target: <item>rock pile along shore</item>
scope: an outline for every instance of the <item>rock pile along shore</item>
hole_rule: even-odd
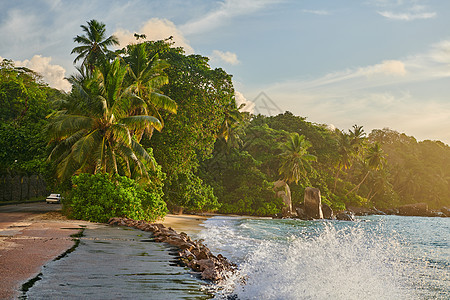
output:
[[[178,233],[170,227],[166,228],[163,224],[155,223],[151,223],[124,218],[111,218],[107,223],[111,225],[124,226],[135,228],[144,231],[152,233],[154,242],[164,242],[179,248],[180,264],[187,266],[196,272],[200,272],[201,278],[216,283],[224,280],[237,271],[237,266],[229,261],[220,254],[216,256],[212,254],[210,250],[200,241],[193,240],[184,232]]]

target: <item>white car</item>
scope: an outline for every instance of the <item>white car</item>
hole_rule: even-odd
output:
[[[46,203],[60,203],[62,198],[61,195],[62,194],[50,194],[46,199]]]

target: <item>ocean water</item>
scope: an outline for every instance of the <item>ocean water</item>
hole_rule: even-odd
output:
[[[202,226],[206,227],[198,235],[214,253],[220,253],[239,265],[240,272],[219,286],[211,287],[216,299],[411,299],[450,299],[450,218],[432,218],[389,216],[376,216],[360,217],[356,222],[336,221],[313,221],[261,219],[217,216],[207,220]]]

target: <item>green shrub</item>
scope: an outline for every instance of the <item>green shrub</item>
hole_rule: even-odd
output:
[[[69,195],[67,204],[70,208],[71,216],[77,219],[82,219],[97,222],[105,222],[112,217],[125,217],[139,220],[154,221],[158,218],[165,216],[167,210],[165,202],[161,198],[162,195],[157,193],[150,193],[132,179],[120,175],[100,174],[81,174],[72,178],[73,187]]]

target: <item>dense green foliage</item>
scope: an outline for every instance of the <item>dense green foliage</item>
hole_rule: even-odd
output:
[[[197,170],[200,163],[211,156],[217,136],[224,121],[227,109],[230,105],[236,107],[234,100],[234,91],[231,80],[231,76],[221,69],[211,69],[208,64],[208,58],[197,55],[185,56],[179,48],[170,48],[170,43],[157,42],[152,44],[160,52],[160,57],[165,59],[171,66],[165,70],[168,76],[168,83],[161,90],[178,104],[177,114],[165,115],[165,128],[160,132],[155,132],[151,140],[147,142],[154,150],[156,160],[162,165],[163,170],[167,175],[167,183],[165,187],[165,198],[170,206],[180,206],[192,210],[208,210],[218,207],[216,199],[213,195],[211,187],[203,182],[197,175]]]
[[[146,191],[143,186],[138,184],[132,179],[122,176],[116,174],[111,176],[106,173],[94,174],[82,174],[72,177],[73,187],[67,200],[71,216],[77,219],[82,219],[97,222],[105,222],[112,217],[125,217],[140,220],[154,221],[159,218],[163,217],[167,211],[166,205],[162,198],[161,194]]]
[[[47,165],[45,162],[47,155],[45,129],[47,122],[46,117],[51,111],[53,101],[56,97],[60,98],[64,96],[58,91],[50,88],[41,82],[40,76],[29,69],[16,67],[11,61],[5,60],[0,62],[0,174],[42,174],[46,172]]]

